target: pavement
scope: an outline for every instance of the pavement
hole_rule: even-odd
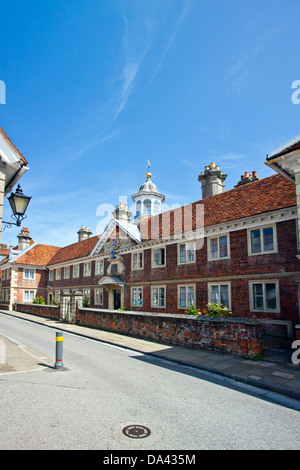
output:
[[[215,353],[207,351],[187,348],[180,346],[169,345],[82,326],[49,319],[15,311],[1,311],[1,313],[47,326],[59,331],[63,331],[92,339],[108,344],[117,346],[185,366],[201,370],[207,377],[213,375],[223,379],[224,385],[235,386],[246,393],[250,393],[265,399],[300,411],[300,350],[292,349],[292,343],[290,350],[274,348],[264,351],[263,357],[258,360],[252,360],[227,354]],[[46,366],[54,367],[54,360],[43,356],[38,352],[25,345],[16,343],[12,338],[2,336],[0,331],[0,377],[5,374],[31,372],[42,369]]]

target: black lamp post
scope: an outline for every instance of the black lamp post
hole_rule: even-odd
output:
[[[28,205],[32,197],[25,196],[19,184],[18,185],[16,191],[9,196],[8,200],[10,204],[13,214],[10,216],[16,220],[16,222],[8,222],[2,221],[5,225],[3,231],[6,227],[11,228],[12,225],[20,226],[23,219],[27,217],[25,214]]]

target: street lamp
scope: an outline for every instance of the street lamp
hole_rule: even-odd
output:
[[[8,222],[2,221],[5,225],[3,231],[6,227],[11,228],[12,225],[20,226],[23,219],[27,217],[25,214],[28,205],[32,197],[25,196],[19,184],[18,185],[15,193],[11,193],[10,197],[8,198],[13,214],[10,216],[16,220],[16,222]]]

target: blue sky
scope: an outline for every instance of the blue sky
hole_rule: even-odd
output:
[[[300,78],[299,59],[299,0],[70,0],[12,0],[1,4],[1,22],[0,79],[6,84],[6,104],[0,104],[0,125],[29,162],[29,170],[21,181],[23,191],[32,197],[24,227],[28,227],[35,242],[63,246],[77,241],[77,232],[82,225],[88,225],[94,235],[109,217],[102,209],[113,207],[122,199],[133,205],[131,197],[145,180],[147,159],[151,162],[152,179],[166,198],[167,206],[187,204],[201,199],[201,185],[197,179],[203,168],[214,160],[226,174],[226,189],[232,189],[244,172],[256,170],[260,178],[274,174],[264,164],[266,154],[299,134],[300,105],[292,103],[292,83]],[[4,230],[1,243],[16,244],[18,228]],[[4,220],[11,219],[7,200],[4,206]]]

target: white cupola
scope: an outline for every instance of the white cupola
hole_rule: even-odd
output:
[[[136,209],[136,213],[134,219],[134,224],[139,224],[143,218],[159,214],[162,209],[161,205],[165,200],[165,196],[158,192],[156,185],[152,182],[151,178],[152,176],[149,170],[146,174],[146,180],[141,186],[138,192],[132,195],[132,198],[135,203]]]

